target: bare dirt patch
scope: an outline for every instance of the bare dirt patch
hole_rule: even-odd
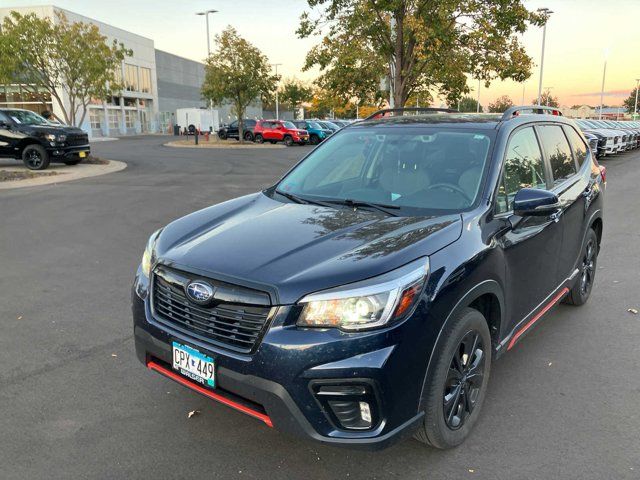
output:
[[[58,172],[53,171],[33,172],[35,171],[25,170],[16,171],[14,170],[0,170],[0,182],[11,181],[16,181],[58,175]]]

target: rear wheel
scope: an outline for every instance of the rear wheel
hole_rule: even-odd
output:
[[[42,170],[46,169],[49,165],[50,161],[48,154],[45,149],[41,146],[36,144],[26,146],[23,150],[22,155],[23,162],[28,169],[33,170]]]
[[[442,449],[454,447],[462,443],[469,434],[479,415],[486,394],[491,364],[491,338],[487,323],[483,315],[475,309],[465,308],[445,325],[440,343],[436,346],[433,359],[434,365],[425,384],[425,420],[416,434],[417,439],[431,446]]]
[[[585,304],[590,295],[595,278],[597,264],[598,246],[598,240],[596,232],[591,227],[587,234],[581,254],[581,258],[578,266],[579,270],[578,280],[565,298],[564,303],[578,306]]]
[[[255,142],[261,144],[264,142],[264,139],[262,135],[260,134],[256,134],[255,137]]]
[[[293,138],[290,136],[288,135],[284,137],[284,144],[287,146],[292,146],[294,142],[293,143]]]

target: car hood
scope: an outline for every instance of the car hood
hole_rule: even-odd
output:
[[[292,304],[308,293],[353,282],[385,273],[416,259],[433,253],[458,239],[462,228],[461,216],[457,214],[433,217],[390,217],[381,212],[343,207],[333,208],[306,204],[284,203],[272,199],[261,192],[229,201],[191,214],[173,222],[164,228],[156,243],[156,254],[159,262],[207,276],[268,291],[276,304]]]
[[[72,134],[85,134],[86,132],[79,128],[70,126],[62,125],[29,125],[25,127],[33,133],[42,135],[47,134],[63,134],[67,135]]]

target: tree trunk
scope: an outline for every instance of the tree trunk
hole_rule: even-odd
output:
[[[236,111],[238,118],[238,139],[240,143],[244,143],[244,125],[243,120],[245,107],[243,106],[241,101],[236,102]]]

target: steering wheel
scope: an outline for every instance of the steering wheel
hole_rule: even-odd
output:
[[[436,189],[437,188],[441,188],[448,189],[457,193],[461,195],[464,199],[470,203],[472,199],[470,199],[464,190],[458,186],[454,184],[444,183],[437,183],[431,185],[426,188],[426,190]]]

